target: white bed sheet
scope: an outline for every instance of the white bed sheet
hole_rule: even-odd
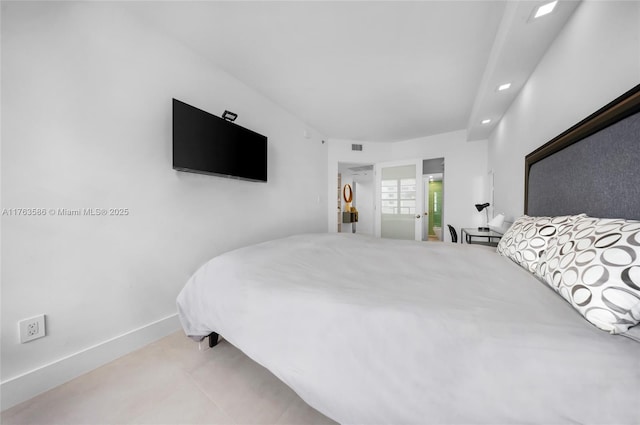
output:
[[[179,315],[186,333],[191,336],[205,336],[214,330],[276,375],[316,409],[339,422],[346,424],[456,423],[461,424],[564,423],[640,424],[640,344],[628,338],[610,335],[588,324],[569,304],[525,270],[486,247],[456,244],[397,241],[345,234],[296,235],[236,250],[212,259],[194,274],[178,297]]]

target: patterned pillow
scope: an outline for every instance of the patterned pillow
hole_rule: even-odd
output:
[[[497,250],[499,254],[509,258],[532,273],[537,273],[539,260],[547,247],[549,240],[566,231],[576,219],[585,216],[585,214],[574,216],[544,217],[532,217],[525,215],[517,219],[502,237],[498,245]]]
[[[571,228],[551,240],[539,264],[538,273],[544,281],[561,295],[592,324],[611,333],[622,333],[640,322],[640,222],[620,219],[602,219],[583,217],[573,223]]]

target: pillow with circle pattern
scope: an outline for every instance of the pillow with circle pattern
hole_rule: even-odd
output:
[[[566,230],[551,240],[539,263],[538,275],[551,287],[563,297],[592,324],[611,333],[623,333],[640,322],[640,221],[617,219],[603,219],[583,217],[577,220]]]
[[[537,273],[539,260],[547,247],[549,240],[567,229],[578,218],[586,216],[583,214],[578,215],[551,217],[533,217],[525,215],[517,219],[502,237],[498,245],[497,250],[499,254],[509,258],[532,273]]]

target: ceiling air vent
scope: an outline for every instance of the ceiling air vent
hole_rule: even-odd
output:
[[[363,145],[361,144],[352,144],[352,151],[362,151],[363,149]]]

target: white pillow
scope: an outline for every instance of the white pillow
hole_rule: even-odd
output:
[[[611,333],[622,333],[640,322],[640,221],[617,219],[604,219],[581,217],[572,224],[570,229],[566,230],[551,240],[539,263],[538,274],[551,287],[561,295],[592,324]]]
[[[538,264],[541,256],[545,251],[550,240],[570,228],[572,224],[577,218],[586,216],[582,214],[580,215],[549,217],[532,217],[525,215],[517,219],[502,237],[497,248],[498,253],[512,260],[532,273],[536,273],[538,269]]]

